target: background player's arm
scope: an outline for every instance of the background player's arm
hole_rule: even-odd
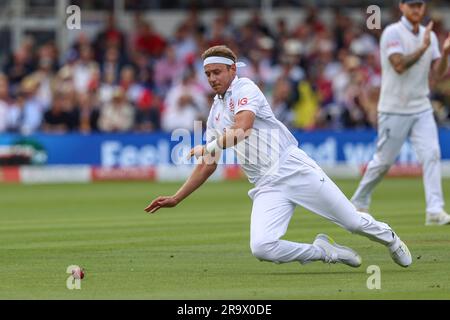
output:
[[[397,73],[401,74],[408,70],[412,66],[419,60],[429,47],[431,43],[431,31],[433,26],[433,22],[430,22],[427,27],[424,36],[423,43],[421,47],[411,54],[406,55],[399,53],[394,53],[389,56],[389,60],[393,67]]]
[[[422,56],[426,49],[421,48],[409,55],[403,55],[398,53],[392,54],[389,58],[390,61],[393,67],[397,73],[401,74],[405,72],[406,71],[418,61]]]
[[[448,57],[450,54],[450,32],[449,34],[443,45],[443,54],[441,58],[434,61],[433,64],[434,77],[437,79],[440,79],[444,77],[447,72],[448,68]]]
[[[148,206],[145,209],[146,212],[153,213],[160,209],[164,207],[169,208],[174,207],[182,201],[202,185],[215,171],[217,167],[217,162],[210,154],[205,156],[197,166],[182,187],[178,190],[176,194],[172,196],[161,196],[157,198]]]

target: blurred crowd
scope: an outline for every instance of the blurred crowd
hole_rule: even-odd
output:
[[[193,129],[195,120],[205,122],[214,97],[205,77],[200,56],[208,47],[221,44],[228,45],[247,66],[239,69],[239,76],[248,77],[255,81],[266,95],[277,118],[291,128],[310,130],[318,129],[367,128],[376,126],[376,108],[380,90],[381,74],[378,43],[382,30],[369,30],[336,9],[330,25],[320,20],[317,9],[309,8],[306,17],[289,29],[286,20],[279,18],[271,29],[258,11],[254,11],[245,23],[238,25],[232,21],[233,10],[222,9],[210,24],[205,24],[195,9],[189,12],[171,37],[166,38],[157,32],[151,22],[136,14],[132,32],[125,33],[110,15],[104,27],[93,40],[82,33],[67,52],[58,52],[53,41],[37,46],[33,38],[27,37],[18,49],[7,58],[0,74],[0,132],[14,132],[29,134],[38,131],[51,133],[82,132],[148,132],[161,130],[169,132],[177,128]],[[445,126],[450,124],[450,71],[444,80],[431,83],[433,107],[439,124]],[[436,19],[434,29],[441,42],[447,34],[442,21]],[[398,13],[393,13],[390,23],[399,18]]]

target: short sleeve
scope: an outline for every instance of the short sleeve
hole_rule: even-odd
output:
[[[435,33],[433,32],[432,31],[431,38],[431,42],[432,56],[432,60],[440,59],[441,57],[441,55],[439,47],[439,42],[437,37]]]
[[[391,56],[391,55],[396,53],[405,54],[405,52],[400,35],[396,29],[391,27],[392,28],[387,28],[383,34],[381,42],[381,50],[385,52],[387,57]]]
[[[261,96],[262,94],[259,88],[253,83],[246,83],[239,89],[237,93],[233,98],[235,106],[234,110],[234,114],[237,114],[242,111],[250,111],[257,115],[261,104]]]

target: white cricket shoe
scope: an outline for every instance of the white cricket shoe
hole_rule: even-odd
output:
[[[401,241],[399,237],[395,235],[396,239],[396,241],[392,245],[388,247],[389,249],[390,254],[395,263],[405,268],[412,264],[412,257],[410,252],[408,248],[405,243]]]
[[[352,267],[358,267],[361,265],[362,261],[361,257],[353,250],[347,247],[341,246],[335,243],[333,239],[328,236],[324,234],[317,235],[313,244],[323,250],[325,254],[324,262],[329,263],[342,263],[348,265]]]
[[[436,214],[427,214],[426,216],[426,220],[425,224],[426,226],[439,225],[445,225],[450,224],[450,215],[445,212],[446,211],[441,211],[440,213]]]

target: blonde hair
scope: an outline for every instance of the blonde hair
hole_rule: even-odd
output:
[[[202,55],[202,60],[204,60],[209,57],[213,56],[224,57],[230,59],[236,64],[237,58],[235,54],[231,49],[224,45],[217,45],[219,46],[215,46],[211,47],[205,51]]]

